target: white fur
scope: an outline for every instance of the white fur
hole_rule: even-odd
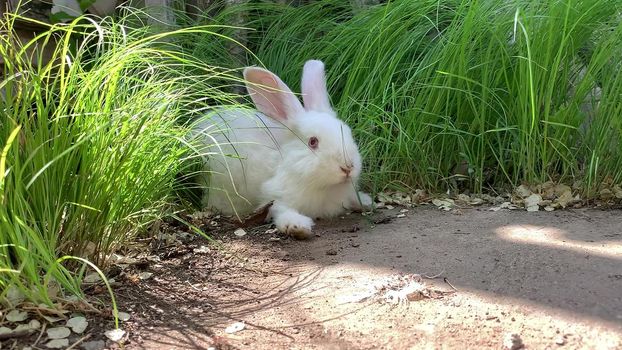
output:
[[[210,189],[204,198],[203,205],[217,209],[226,214],[244,215],[269,202],[275,201],[269,212],[279,230],[297,237],[306,237],[312,232],[313,218],[334,216],[348,209],[359,209],[371,206],[371,197],[359,191],[360,203],[355,189],[361,169],[361,159],[349,127],[337,118],[331,107],[326,89],[323,64],[319,61],[308,61],[304,67],[302,83],[304,106],[281,80],[271,72],[255,67],[246,68],[244,72],[248,90],[259,111],[235,109],[214,111],[199,122],[195,129],[195,135],[199,135],[208,153],[206,169],[211,175],[205,177],[205,185]],[[315,151],[307,145],[311,136],[317,137],[320,143]],[[351,168],[349,177],[342,171],[342,167]]]

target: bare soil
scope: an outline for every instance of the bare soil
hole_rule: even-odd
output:
[[[380,211],[368,217],[355,214],[317,223],[317,237],[309,241],[298,241],[265,232],[268,227],[257,228],[238,238],[229,227],[211,232],[220,246],[190,236],[183,244],[155,247],[160,260],[137,266],[133,273],[125,272],[118,277],[116,292],[121,309],[132,316],[122,327],[130,334],[123,348],[133,349],[503,349],[512,347],[507,338],[514,334],[515,348],[540,349],[622,349],[622,212],[588,209],[533,213],[503,210],[494,212],[484,208],[463,209],[446,212],[430,207],[417,207],[398,219],[399,211]],[[420,274],[429,293],[395,304],[377,296],[358,298],[388,276]],[[236,322],[243,322],[245,328],[232,334],[224,330]],[[110,321],[91,322],[91,328],[110,328]],[[134,276],[146,271],[154,274],[143,281]],[[107,341],[106,347],[119,347]]]

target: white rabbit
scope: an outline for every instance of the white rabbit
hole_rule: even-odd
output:
[[[327,91],[323,62],[311,59],[304,66],[301,86],[304,106],[281,79],[269,71],[255,67],[247,67],[244,72],[247,88],[258,111],[238,109],[222,110],[210,113],[198,123],[195,130],[212,154],[207,158],[206,169],[210,178],[205,177],[206,193],[203,199],[203,206],[217,209],[225,214],[244,215],[272,201],[269,213],[279,231],[300,239],[309,238],[314,224],[313,218],[334,216],[348,209],[359,209],[371,207],[371,196],[356,190],[357,182],[361,169],[361,157],[349,127],[336,117],[336,113],[331,108]]]

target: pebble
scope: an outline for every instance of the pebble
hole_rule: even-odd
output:
[[[45,345],[47,348],[58,349],[67,348],[69,345],[69,340],[66,338],[62,338],[64,339],[54,339],[45,344]]]
[[[91,341],[85,342],[81,344],[81,348],[85,350],[102,350],[104,349],[106,345],[104,341],[102,340],[98,340],[96,341]]]
[[[513,333],[509,333],[505,335],[503,342],[503,348],[509,350],[515,350],[522,349],[524,346],[521,338],[519,334]]]

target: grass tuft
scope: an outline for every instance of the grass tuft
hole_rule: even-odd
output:
[[[295,89],[300,68],[308,58],[325,60],[332,100],[341,117],[353,126],[367,164],[367,183],[379,188],[408,186],[436,191],[457,190],[483,191],[548,181],[581,182],[582,191],[588,195],[604,182],[619,183],[622,179],[620,111],[622,104],[620,69],[622,42],[619,2],[611,0],[567,1],[550,0],[537,2],[522,0],[499,2],[451,0],[447,1],[393,1],[361,11],[342,1],[331,0],[295,7],[262,2],[230,8],[219,16],[207,19],[208,23],[226,23],[232,18],[247,18],[249,47],[259,59],[248,56],[246,64],[262,64],[278,74]],[[213,51],[215,43],[199,39],[193,49],[198,58]]]
[[[9,13],[1,23],[0,56],[5,65],[2,74],[0,106],[3,116],[0,122],[0,143],[3,149],[0,164],[0,298],[7,296],[9,285],[15,286],[31,301],[52,304],[54,284],[69,294],[80,295],[81,262],[89,261],[104,268],[112,252],[121,249],[153,223],[174,210],[179,182],[177,176],[196,165],[196,156],[184,141],[187,131],[184,125],[210,104],[232,104],[234,96],[224,93],[221,84],[233,84],[239,79],[230,71],[197,61],[174,43],[188,35],[217,36],[212,27],[206,26],[153,34],[147,28],[133,29],[123,18],[98,20],[81,17],[66,25],[53,25],[30,41],[21,42],[15,30],[15,20],[28,20]]]

